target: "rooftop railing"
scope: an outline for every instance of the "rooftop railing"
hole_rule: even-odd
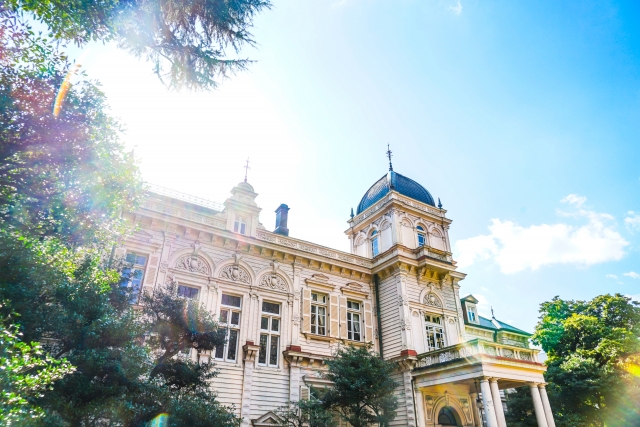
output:
[[[145,190],[153,193],[187,202],[218,211],[223,211],[225,205],[202,198],[181,192],[157,185],[148,183],[145,183]]]
[[[483,355],[511,359],[515,361],[532,362],[538,363],[537,354],[539,350],[528,349],[487,341],[479,339],[469,341],[418,355],[418,361],[415,368],[425,367],[454,360],[474,357],[479,355]]]

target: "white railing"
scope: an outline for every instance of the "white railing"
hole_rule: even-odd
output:
[[[223,211],[225,205],[202,198],[184,193],[154,184],[146,183],[144,187],[146,191],[184,201],[219,211]]]
[[[538,362],[537,357],[537,350],[517,347],[478,339],[469,341],[418,355],[418,361],[415,368],[425,367],[458,359],[470,358],[480,355],[503,357],[507,359],[511,359],[515,361],[534,362]]]

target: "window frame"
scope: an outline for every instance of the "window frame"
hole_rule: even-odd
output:
[[[377,230],[374,230],[371,234],[370,238],[371,244],[371,249],[372,257],[378,256],[380,252],[379,247],[379,239],[378,241],[379,234]]]
[[[146,276],[146,271],[150,256],[149,254],[144,254],[131,250],[132,251],[126,250],[124,257],[125,263],[130,264],[130,266],[123,268],[122,273],[123,278],[120,284],[121,287],[131,288],[135,289],[131,296],[135,296],[135,299],[130,299],[130,304],[138,304],[140,296],[144,284],[144,280]],[[145,261],[144,264],[137,263],[140,257],[144,257]],[[140,278],[134,278],[135,272],[140,272]],[[139,282],[137,290],[133,284],[136,280]],[[134,256],[134,261],[128,261],[129,256]],[[130,276],[125,279],[125,275],[130,275]],[[133,275],[129,274],[133,271]]]
[[[191,301],[195,301],[198,302],[200,298],[200,287],[199,287],[183,284],[178,283],[176,290],[177,296]],[[192,289],[196,291],[196,292],[194,296],[190,296],[180,295],[180,289],[183,288]]]
[[[246,229],[247,223],[245,217],[241,215],[235,215],[234,224],[234,232],[244,235],[246,235]]]
[[[257,359],[258,366],[278,368],[280,363],[280,351],[282,340],[282,330],[283,326],[282,317],[283,304],[280,302],[262,300],[260,306],[260,314],[259,335],[258,344],[260,348]],[[265,311],[264,308],[265,303],[273,304],[278,306],[278,314]],[[275,355],[276,359],[274,363],[272,360],[272,348],[274,338],[277,338]],[[273,326],[274,319],[278,321],[278,329],[274,331]],[[267,319],[267,325],[266,329],[263,328],[263,319]],[[266,337],[263,350],[263,336]],[[264,354],[264,361],[261,360]]]
[[[321,292],[318,292],[311,290],[310,313],[310,330],[312,334],[323,336],[328,336],[329,303],[329,295]],[[314,300],[314,296],[319,297],[324,297],[324,302],[318,302],[318,299]],[[324,317],[324,324],[321,326],[318,321],[320,317]],[[320,315],[318,312],[320,308],[324,310],[324,314]],[[320,328],[325,330],[320,334]]]
[[[363,303],[359,301],[348,299],[346,304],[347,312],[347,339],[353,341],[362,342],[364,337],[363,330],[363,317],[362,313],[363,309]],[[354,323],[353,318],[355,314],[358,318],[357,323],[358,327],[358,331],[356,332],[353,327]],[[358,309],[351,308],[349,304],[358,304]],[[356,334],[360,336],[356,339]]]
[[[425,344],[427,352],[438,350],[447,346],[447,339],[444,322],[444,317],[440,314],[423,313],[424,324]],[[438,319],[438,321],[432,320],[434,319]]]
[[[426,231],[421,225],[417,225],[419,226],[416,226],[417,237],[417,241],[418,247],[426,246],[427,244],[426,235]],[[421,241],[422,239],[422,243],[420,243]]]
[[[212,356],[216,360],[237,363],[240,337],[240,333],[242,318],[242,304],[243,300],[242,296],[224,293],[221,293],[219,314],[219,325],[225,329],[225,335],[226,341],[221,351],[222,355],[218,355],[219,351],[219,347],[214,348]],[[235,297],[240,299],[239,305],[237,306],[222,303],[224,296]],[[233,350],[234,358],[229,358],[230,343],[232,334],[235,334],[235,347]],[[237,324],[231,323],[233,320],[233,315],[237,312]],[[227,311],[227,322],[223,321],[223,311]]]
[[[467,319],[470,323],[479,324],[479,320],[476,305],[474,304],[468,304],[467,302],[466,307],[466,313]]]

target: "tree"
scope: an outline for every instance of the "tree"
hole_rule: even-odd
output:
[[[16,312],[8,316],[3,316],[0,323],[0,425],[29,425],[44,415],[44,411],[39,407],[30,403],[29,399],[40,396],[50,387],[53,382],[74,371],[74,367],[65,360],[56,360],[45,354],[38,342],[29,344],[22,342],[18,326],[15,322]],[[1,308],[7,304],[0,304]]]
[[[324,377],[333,382],[333,386],[327,389],[322,398],[325,408],[337,411],[345,421],[349,422],[354,427],[364,427],[380,423],[385,424],[394,419],[398,405],[394,392],[399,384],[391,378],[397,367],[395,363],[381,359],[378,355],[372,352],[370,347],[357,347],[351,346],[339,348],[334,359],[327,360],[328,373]]]
[[[285,406],[279,408],[275,411],[282,421],[280,426],[285,427],[330,427],[334,425],[333,417],[331,412],[327,410],[322,406],[322,402],[316,399],[311,399],[307,400],[302,400],[295,402],[290,402]]]
[[[640,375],[636,372],[640,361],[640,304],[620,294],[610,295],[597,296],[592,301],[565,301],[556,296],[552,301],[541,304],[540,319],[533,337],[534,343],[540,344],[548,356],[546,377],[551,404],[559,426],[623,426],[634,425],[640,417],[640,409],[637,404],[640,399]]]
[[[243,45],[256,45],[249,31],[256,13],[271,7],[270,0],[125,0],[91,1],[77,0],[7,0],[5,5],[12,13],[29,12],[48,27],[52,37],[57,40],[83,45],[91,41],[116,42],[118,46],[153,63],[155,73],[171,87],[198,89],[215,88],[220,80],[240,70],[244,70],[251,61],[247,59],[229,58],[227,54],[228,48],[237,54]]]

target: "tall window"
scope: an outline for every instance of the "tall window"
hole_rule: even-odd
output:
[[[477,323],[477,317],[476,310],[475,306],[469,305],[467,305],[467,313],[468,321],[470,322]]]
[[[215,358],[230,361],[236,361],[238,348],[240,321],[240,317],[241,297],[222,294],[220,314],[220,326],[226,329],[226,341],[225,345],[216,347],[215,352]]]
[[[347,301],[347,322],[348,340],[361,341],[361,303],[352,301]]]
[[[130,303],[135,304],[138,302],[139,296],[143,281],[147,260],[147,256],[134,253],[127,253],[125,260],[128,265],[127,268],[123,268],[121,286],[130,292]]]
[[[416,228],[417,230],[418,246],[423,246],[426,244],[425,231],[423,227],[421,226],[417,226]]]
[[[326,335],[327,296],[323,294],[315,293],[311,293],[311,333],[322,335]]]
[[[378,232],[377,231],[373,231],[371,235],[371,242],[372,256],[374,257],[378,255],[379,251],[378,236],[377,237]]]
[[[244,217],[240,216],[236,216],[234,224],[234,232],[235,232],[242,234],[246,234],[246,223]]]
[[[425,314],[425,323],[428,351],[436,350],[442,348],[446,346],[445,339],[444,330],[442,326],[442,317],[440,316]]]
[[[260,349],[258,359],[259,364],[270,366],[278,366],[278,359],[281,323],[280,316],[280,304],[263,301],[262,306],[262,312],[260,328]]]
[[[183,285],[178,285],[177,292],[177,296],[193,300],[197,299],[199,293],[199,289],[197,288],[192,287]]]

